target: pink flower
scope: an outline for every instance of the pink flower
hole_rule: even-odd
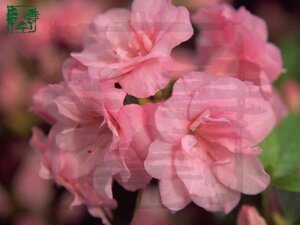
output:
[[[146,123],[150,114],[146,112],[150,107],[135,105],[123,105],[125,94],[122,90],[111,87],[111,83],[101,83],[88,77],[86,68],[73,61],[67,61],[64,70],[65,82],[43,88],[36,94],[33,110],[49,120],[54,125],[46,138],[41,131],[34,129],[31,141],[32,146],[40,155],[42,164],[41,173],[42,177],[55,179],[57,183],[66,187],[76,197],[71,205],[87,204],[92,215],[99,214],[97,207],[114,207],[116,203],[112,195],[112,182],[114,178],[125,188],[132,191],[145,187],[149,182],[151,178],[146,172],[143,165],[151,139]]]
[[[0,111],[5,113],[6,114],[12,114],[13,112],[20,111],[20,109],[24,104],[26,101],[26,93],[28,92],[28,88],[29,84],[26,80],[25,75],[23,72],[17,69],[12,69],[12,68],[1,72],[0,83],[1,87],[0,92]]]
[[[55,5],[52,11],[53,35],[56,39],[72,46],[81,46],[83,39],[84,33],[88,26],[92,21],[98,12],[102,11],[100,7],[93,1],[89,1],[67,0]]]
[[[170,79],[170,75],[167,70],[172,66],[172,61],[170,55],[173,48],[190,38],[193,33],[188,11],[183,7],[176,7],[172,5],[170,0],[154,0],[150,1],[142,0],[134,0],[131,11],[124,9],[113,9],[97,16],[89,28],[85,38],[84,49],[81,53],[74,53],[71,55],[77,59],[85,65],[89,67],[89,74],[94,77],[100,80],[104,80],[111,79],[115,82],[119,82],[122,87],[128,94],[143,98],[154,94],[159,90],[166,86]]]
[[[220,211],[229,212],[239,201],[240,193],[249,194],[256,194],[265,189],[269,182],[269,177],[264,171],[262,166],[256,157],[260,150],[256,145],[265,138],[275,125],[275,118],[271,106],[262,96],[258,87],[242,82],[235,78],[213,76],[203,73],[194,72],[179,79],[174,85],[172,97],[159,106],[155,114],[156,126],[160,135],[150,146],[148,155],[145,161],[145,168],[151,176],[160,180],[159,184],[162,201],[165,206],[174,211],[180,210],[191,201],[210,211]]]
[[[41,55],[45,54],[47,51],[51,51],[53,38],[52,37],[53,31],[52,26],[53,18],[50,10],[48,9],[52,6],[46,5],[38,5],[37,9],[39,12],[39,18],[36,22],[36,31],[31,33],[26,33],[26,35],[14,35],[14,41],[18,48],[22,49],[22,53],[27,56],[36,55],[40,56]]]
[[[17,173],[14,177],[13,182],[13,187],[14,195],[19,203],[26,208],[34,212],[44,212],[49,205],[53,197],[52,189],[51,188],[50,183],[40,178],[37,173],[39,166],[39,160],[36,154],[32,152],[27,152],[29,153],[25,156],[21,166]],[[33,186],[35,187],[35,191],[31,191]]]
[[[282,61],[280,51],[276,46],[267,41],[267,28],[265,22],[260,18],[251,14],[243,7],[236,10],[230,6],[225,4],[213,6],[209,8],[199,10],[193,18],[196,24],[200,27],[201,33],[198,43],[198,47],[199,61],[204,71],[220,75],[225,75],[236,76],[242,80],[251,81],[256,84],[263,85],[268,84],[276,79],[282,71]]]
[[[266,222],[262,216],[260,215],[255,207],[247,205],[243,205],[240,211],[239,212],[237,219],[237,225],[267,225]]]

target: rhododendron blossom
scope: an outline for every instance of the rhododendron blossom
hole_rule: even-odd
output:
[[[221,211],[228,212],[238,203],[241,192],[247,194],[256,194],[265,189],[269,182],[269,176],[265,173],[256,156],[261,151],[256,145],[268,134],[275,124],[275,119],[271,106],[261,95],[259,90],[256,86],[245,84],[237,79],[229,77],[220,77],[194,72],[179,79],[174,86],[172,97],[159,106],[155,114],[156,126],[160,135],[150,146],[148,156],[145,162],[146,170],[154,177],[160,180],[159,186],[163,204],[173,211],[180,210],[191,201],[204,208],[211,211]]]
[[[107,84],[101,85],[96,81],[88,78],[81,67],[72,61],[66,64],[69,68],[65,68],[65,82],[43,88],[36,94],[33,110],[47,118],[54,124],[47,138],[39,130],[35,129],[31,144],[41,154],[42,164],[41,176],[52,178],[59,184],[64,186],[76,196],[73,205],[84,203],[92,207],[109,205],[114,207],[116,203],[113,199],[111,187],[114,176],[126,189],[134,191],[147,185],[151,177],[144,171],[143,160],[146,156],[148,146],[150,142],[150,135],[146,128],[146,108],[138,105],[123,105],[125,94],[122,90],[116,89]]]
[[[220,4],[208,8],[199,10],[193,17],[194,21],[201,29],[201,35],[198,41],[199,62],[205,72],[209,72],[214,74],[236,76],[242,80],[252,81],[257,84],[263,85],[275,80],[283,70],[281,55],[279,49],[274,45],[267,42],[267,29],[266,24],[263,20],[247,11],[243,6],[237,10],[226,4]]]
[[[188,40],[191,36],[193,31],[191,25],[188,11],[183,7],[176,7],[172,5],[170,0],[154,0],[150,1],[142,0],[135,0],[132,5],[132,10],[120,9],[113,9],[97,16],[88,29],[85,39],[83,52],[71,55],[90,68],[89,69],[89,75],[101,80],[113,79],[115,82],[119,82],[122,87],[128,94],[143,98],[154,94],[159,90],[165,87],[170,79],[170,74],[168,71],[172,69],[171,50],[182,42]]]
[[[283,102],[276,92],[272,87],[272,83],[283,71],[280,50],[274,45],[266,41],[268,36],[266,23],[260,18],[252,14],[242,7],[237,10],[226,4],[217,4],[217,5],[204,9],[198,11],[193,18],[196,24],[200,27],[201,35],[198,39],[198,59],[201,70],[210,73],[221,76],[231,76],[236,77],[243,81],[249,81],[260,86],[263,96],[270,102],[272,102],[273,110],[279,122],[287,113],[287,109]]]

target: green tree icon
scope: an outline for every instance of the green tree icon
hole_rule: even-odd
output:
[[[23,18],[30,26],[30,30],[32,30],[32,25],[35,24],[39,16],[39,15],[38,11],[34,8],[30,8],[32,9],[29,9],[24,13]]]
[[[18,12],[17,7],[13,6],[7,6],[7,30],[8,32],[12,32],[13,31],[13,27],[16,22],[18,18]]]
[[[21,21],[21,23],[20,21],[16,27],[17,30],[22,30],[22,33],[24,33],[24,31],[27,27],[28,29],[27,24],[27,23],[23,21]]]

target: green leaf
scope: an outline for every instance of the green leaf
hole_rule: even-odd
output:
[[[276,166],[277,165],[280,148],[279,149],[278,139],[277,132],[278,134],[277,128],[275,128],[269,137],[263,141],[260,145],[264,151],[259,155],[259,158],[262,163],[267,171],[272,174],[272,173]]]
[[[293,78],[300,80],[300,75],[299,71],[300,67],[299,65],[300,49],[300,44],[299,39],[300,38],[295,35],[292,34],[287,37],[281,42],[279,47],[280,47],[282,54],[284,68],[286,69],[286,72],[279,76],[275,83],[275,86],[279,87],[284,83],[286,79]]]
[[[280,188],[283,189],[290,191],[296,192],[300,192],[300,172],[295,172],[290,174],[274,179],[274,184]]]
[[[300,115],[290,115],[281,122],[278,127],[275,128],[266,140],[262,142],[260,146],[265,150],[261,155],[260,158],[267,171],[270,172],[272,177],[276,178],[284,176],[294,171],[296,167],[300,165],[300,131],[299,127],[300,123]]]

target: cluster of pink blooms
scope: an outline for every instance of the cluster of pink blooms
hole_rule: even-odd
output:
[[[241,193],[253,195],[263,191],[271,181],[256,156],[262,151],[257,145],[267,136],[285,112],[279,97],[272,88],[272,83],[283,71],[280,53],[277,47],[267,41],[267,28],[263,20],[251,14],[243,7],[237,10],[226,4],[218,4],[199,10],[192,18],[194,23],[201,31],[197,44],[198,50],[194,57],[198,71],[178,71],[180,67],[171,53],[174,48],[191,38],[193,31],[189,12],[186,8],[174,6],[170,0],[134,0],[131,9],[111,9],[95,17],[85,35],[83,52],[71,54],[64,64],[63,71],[63,81],[43,88],[35,94],[33,110],[53,126],[46,137],[41,130],[34,128],[31,144],[40,155],[42,167],[39,174],[45,178],[51,178],[68,189],[75,196],[72,205],[86,204],[92,215],[101,216],[109,214],[110,209],[118,206],[112,192],[112,183],[117,182],[130,192],[147,187],[152,178],[159,179],[159,191],[162,204],[172,211],[180,210],[192,202],[210,211],[230,212],[238,203]],[[139,98],[146,98],[154,95],[176,78],[171,97],[160,102],[143,104],[124,104],[124,99],[129,95]]]

